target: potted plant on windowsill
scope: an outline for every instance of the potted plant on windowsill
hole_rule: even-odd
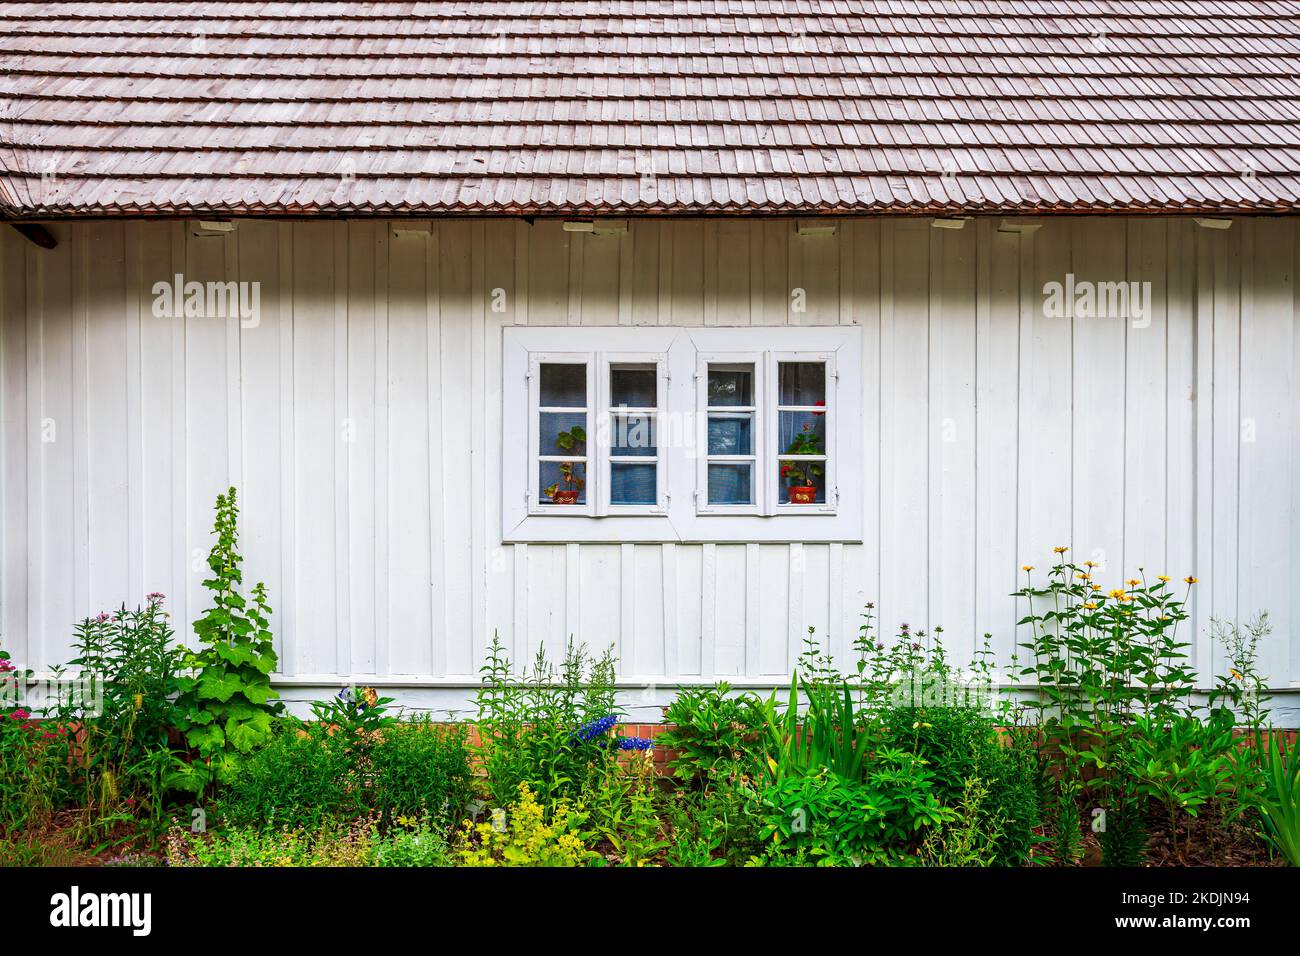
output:
[[[781,462],[781,478],[787,485],[787,502],[791,504],[816,504],[817,489],[813,480],[825,474],[821,462],[810,460],[798,460]],[[805,425],[802,431],[798,432],[784,453],[788,455],[822,455],[819,438],[811,432],[811,425]]]
[[[566,461],[559,464],[561,481],[552,484],[543,490],[543,494],[554,504],[570,505],[576,504],[580,493],[586,482],[577,472],[577,463]],[[556,444],[563,452],[572,453],[584,446],[586,438],[585,429],[580,425],[559,433],[556,437]]]

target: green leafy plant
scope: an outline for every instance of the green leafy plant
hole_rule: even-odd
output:
[[[212,595],[213,604],[193,626],[203,648],[189,655],[187,662],[195,674],[181,679],[178,724],[188,744],[198,752],[199,761],[181,766],[174,779],[181,788],[200,793],[212,782],[224,783],[232,777],[240,754],[248,754],[272,738],[272,718],[283,710],[269,679],[277,664],[269,622],[271,611],[262,582],[253,586],[250,600],[242,596],[242,557],[238,551],[238,511],[235,487],[216,499],[215,541],[207,559],[212,576],[202,583]]]
[[[446,867],[452,865],[451,851],[445,828],[440,821],[419,818],[406,821],[383,837],[373,841],[373,862],[375,866],[394,868],[415,868]]]
[[[658,737],[657,743],[673,754],[669,764],[673,774],[678,780],[705,787],[722,776],[735,772],[754,772],[764,764],[763,738],[767,727],[767,717],[761,700],[752,693],[735,694],[725,681],[712,686],[682,689],[664,712],[664,721],[670,728]]]
[[[543,646],[523,673],[516,676],[497,635],[493,636],[476,699],[478,742],[475,753],[485,773],[488,792],[499,808],[514,800],[525,782],[546,807],[562,798],[576,799],[590,778],[617,753],[613,733],[618,721],[615,705],[613,652],[607,651],[598,658],[588,654],[584,646],[569,642],[558,668],[548,660]]]
[[[563,461],[559,463],[560,481],[552,484],[543,490],[543,494],[555,501],[562,485],[565,492],[572,493],[568,496],[574,500],[585,484],[585,479],[577,472],[582,463]],[[580,452],[586,441],[585,429],[578,424],[568,430],[559,432],[556,436],[555,442],[559,450],[565,453],[572,454]]]
[[[576,806],[585,843],[593,846],[603,841],[608,843],[620,863],[629,866],[642,866],[652,861],[666,846],[659,815],[659,802],[652,761],[648,752],[638,752],[621,761],[609,762],[578,800]]]
[[[598,856],[584,845],[580,833],[580,818],[565,801],[558,801],[548,814],[524,782],[519,787],[517,800],[507,809],[497,809],[491,821],[478,823],[466,821],[454,849],[459,865],[479,867],[572,867],[591,864]]]
[[[987,785],[976,776],[963,782],[961,793],[953,807],[955,813],[953,818],[930,830],[920,849],[919,856],[924,865],[943,867],[989,867],[1001,863],[1004,819],[996,809],[989,806],[990,791]]]
[[[823,768],[851,780],[861,779],[865,758],[873,738],[858,725],[851,692],[847,684],[805,682],[803,686],[806,704],[801,714],[799,704],[800,680],[797,674],[792,678],[787,705],[783,711],[777,709],[774,695],[765,706],[768,755],[767,770],[773,780],[816,773]]]
[[[824,475],[824,466],[822,461],[808,458],[781,460],[780,474],[783,480],[791,486],[808,486]],[[811,425],[805,425],[802,430],[796,433],[785,450],[785,455],[812,456],[823,455],[821,440],[812,430]]]
[[[69,680],[47,713],[51,728],[78,728],[70,771],[85,825],[101,834],[121,820],[137,818],[157,825],[157,837],[165,823],[163,808],[167,789],[166,776],[158,768],[169,766],[173,758],[169,733],[177,718],[174,700],[180,685],[185,650],[177,643],[163,606],[164,595],[149,594],[144,606],[131,610],[125,607],[84,620],[75,629],[73,643],[77,656],[54,671],[60,682],[71,667],[77,668],[75,681]]]
[[[395,723],[381,730],[368,755],[368,766],[360,771],[367,776],[366,807],[387,828],[402,819],[420,819],[430,826],[449,826],[458,820],[473,796],[470,756],[464,728],[460,726],[438,726],[422,720]]]
[[[69,757],[68,730],[56,722],[41,725],[32,720],[32,713],[19,705],[23,684],[33,676],[31,670],[19,670],[7,652],[0,650],[0,840],[13,841],[7,851],[16,859],[25,858],[30,840],[20,843],[14,840],[15,833],[28,827],[37,828],[48,822],[65,795]]]
[[[1094,799],[1096,808],[1105,812],[1106,828],[1100,835],[1104,862],[1130,866],[1138,862],[1144,841],[1142,794],[1122,763],[1128,734],[1139,715],[1164,725],[1191,712],[1196,673],[1188,662],[1187,643],[1177,640],[1178,625],[1188,617],[1184,601],[1173,594],[1168,576],[1149,582],[1143,574],[1107,591],[1095,578],[1094,563],[1074,564],[1063,557],[1068,547],[1054,549],[1059,558],[1041,587],[1033,582],[1031,566],[1025,568],[1026,584],[1013,595],[1027,601],[1029,612],[1018,623],[1031,629],[1032,640],[1021,645],[1029,656],[1020,673],[1037,688],[1032,703],[1044,745],[1060,753],[1060,768],[1052,777],[1056,787]],[[1058,823],[1064,825],[1067,814],[1057,813]],[[1189,592],[1195,578],[1184,579]]]
[[[166,842],[166,858],[170,867],[346,867],[369,866],[374,862],[377,837],[373,822],[363,818],[345,823],[327,821],[312,827],[286,827],[280,828],[234,827],[198,835],[175,827],[169,832]]]
[[[1300,866],[1300,744],[1283,745],[1280,740],[1270,739],[1261,751],[1262,785],[1250,798],[1259,815],[1265,836],[1291,866]]]

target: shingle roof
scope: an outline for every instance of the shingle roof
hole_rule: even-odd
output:
[[[520,0],[346,3],[228,2],[0,3],[0,214],[9,216],[239,214],[727,214],[1296,211],[1300,200],[1300,2],[1209,0]]]

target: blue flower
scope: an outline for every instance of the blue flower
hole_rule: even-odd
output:
[[[588,742],[607,735],[617,723],[617,715],[610,714],[585,724],[576,731],[573,736],[575,740]]]
[[[620,737],[618,743],[619,749],[626,751],[647,751],[653,749],[653,741],[649,739],[630,737]]]

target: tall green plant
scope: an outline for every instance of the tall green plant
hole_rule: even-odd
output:
[[[1300,742],[1285,746],[1271,738],[1262,750],[1263,787],[1251,798],[1259,814],[1265,835],[1291,866],[1300,866]]]
[[[175,779],[176,786],[200,793],[212,782],[225,783],[232,777],[240,754],[246,754],[272,739],[272,717],[284,710],[268,678],[277,665],[269,619],[271,612],[263,582],[251,589],[251,601],[241,594],[243,557],[238,553],[238,514],[236,489],[232,487],[216,499],[215,541],[207,560],[212,575],[202,585],[211,592],[213,604],[193,625],[202,647],[188,656],[187,664],[195,672],[181,680],[178,725],[200,759],[184,767]]]

